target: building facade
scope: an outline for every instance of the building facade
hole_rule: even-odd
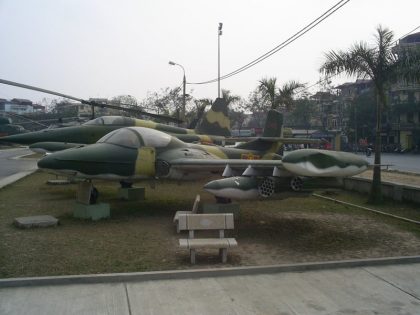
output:
[[[414,150],[418,151],[420,147],[420,82],[414,82],[400,81],[390,87],[389,98],[391,106],[391,114],[393,118],[391,120],[392,125],[392,130],[396,132],[397,141],[403,150]],[[397,55],[402,53],[407,50],[414,49],[420,50],[420,32],[418,32],[407,36],[401,39],[393,49],[393,52]]]

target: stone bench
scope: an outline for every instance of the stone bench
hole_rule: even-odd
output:
[[[197,194],[191,211],[177,211],[174,216],[173,221],[176,226],[177,233],[180,233],[179,226],[179,215],[182,214],[193,214],[197,213],[198,207],[200,200],[200,195]]]
[[[224,231],[230,229],[234,229],[234,219],[233,214],[221,213],[219,214],[180,214],[178,218],[178,226],[180,231],[186,230],[189,231],[189,239],[179,239],[179,246],[190,251],[191,264],[195,264],[195,254],[196,249],[205,248],[212,248],[219,249],[219,254],[224,264],[227,260],[227,252],[228,248],[232,248],[237,246],[237,241],[233,238],[224,238]],[[212,238],[195,238],[195,231],[199,230],[218,230],[219,234],[218,237]]]

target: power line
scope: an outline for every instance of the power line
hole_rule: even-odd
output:
[[[331,75],[323,79],[318,81],[313,84],[298,91],[298,93],[301,93],[313,87],[321,84],[328,81],[330,79],[334,77],[339,75],[345,71],[343,70],[338,73]],[[393,44],[397,43],[399,40],[411,34],[420,28],[420,25],[416,27],[409,32],[395,40],[391,43]]]
[[[269,51],[245,65],[219,78],[221,80],[225,79],[240,73],[261,62],[279,51],[289,45],[296,40],[308,32],[323,21],[342,7],[351,0],[341,0],[318,17],[296,33]],[[193,84],[195,85],[212,83],[218,81],[217,77],[216,79],[206,81],[202,82],[189,82],[186,84]]]

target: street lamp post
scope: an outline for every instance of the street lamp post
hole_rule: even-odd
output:
[[[218,30],[218,96],[220,99],[220,36],[222,35],[222,31],[223,23],[219,23]]]
[[[183,71],[183,102],[182,107],[181,120],[183,121],[185,120],[185,116],[186,98],[186,81],[185,70],[183,66],[172,61],[169,61],[169,64],[172,65],[176,65],[181,67]]]

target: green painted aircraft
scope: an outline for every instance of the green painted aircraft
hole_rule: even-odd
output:
[[[121,128],[131,126],[151,128],[171,134],[186,142],[190,142],[213,143],[222,144],[226,136],[230,136],[230,122],[227,116],[227,107],[225,101],[219,98],[214,103],[211,108],[205,115],[201,123],[194,129],[189,129],[163,124],[152,122],[153,121],[120,116],[102,116],[78,126],[67,127],[54,129],[45,129],[40,131],[8,136],[4,137],[0,137],[1,141],[30,145],[31,149],[37,152],[53,152],[73,147],[77,147],[83,144],[91,144],[96,142],[102,137],[112,131]]]
[[[94,144],[53,153],[41,159],[38,163],[39,168],[57,174],[89,180],[98,179],[105,179],[129,182],[144,179],[158,179],[163,178],[179,180],[194,180],[208,177],[213,174],[222,174],[226,177],[241,173],[241,177],[264,178],[279,177],[288,178],[292,183],[295,178],[302,176],[317,177],[342,177],[355,175],[365,170],[368,163],[362,158],[350,153],[337,152],[309,149],[298,150],[290,153],[284,159],[276,153],[283,144],[282,138],[271,137],[255,139],[232,148],[198,144],[186,143],[175,137],[163,132],[153,129],[141,127],[128,127],[111,132]],[[221,198],[236,198],[233,194],[221,194],[222,189],[216,189],[213,184],[205,189]],[[237,184],[229,178],[231,185],[240,190],[248,190],[249,183],[243,184]],[[257,188],[263,191],[264,187],[257,183]],[[231,187],[226,186],[224,191],[232,191]]]

